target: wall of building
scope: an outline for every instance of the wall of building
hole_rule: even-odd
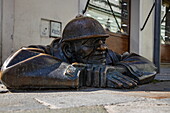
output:
[[[53,39],[48,37],[44,37],[40,36],[40,32],[41,22],[42,19],[52,20],[62,22],[62,27],[63,29],[67,22],[74,18],[77,14],[82,13],[82,11],[85,7],[87,0],[74,0],[74,2],[71,0],[49,0],[51,1],[43,0],[0,0],[4,2],[2,3],[1,3],[3,7],[2,30],[2,37],[3,37],[1,41],[2,43],[2,62],[13,52],[17,50],[23,46],[34,45],[45,45],[50,44],[50,43]],[[144,30],[142,32],[140,29],[143,25],[146,18],[151,8],[154,1],[155,0],[132,0],[131,3],[131,20],[130,43],[130,52],[134,52],[139,54],[151,60],[152,60],[153,56],[153,41],[154,19],[154,12],[152,12],[152,14]]]
[[[15,32],[14,36],[15,38],[14,40],[15,44],[15,49],[24,45],[37,44],[44,44],[42,45],[49,44],[52,40],[54,40],[47,37],[40,37],[40,22],[42,18],[44,19],[57,21],[62,22],[62,29],[66,24],[66,23],[75,17],[78,13],[78,0],[74,0],[74,2],[70,0],[49,0],[51,1],[43,0],[15,0]]]
[[[140,54],[144,55],[147,58],[151,60],[153,60],[153,53],[154,47],[153,49],[154,45],[153,46],[154,42],[154,13],[155,13],[153,9],[153,12],[152,12],[150,17],[143,31],[141,31],[140,44]],[[140,27],[141,29],[149,13],[150,9],[151,9],[153,4],[155,0],[140,0],[141,7],[140,7],[141,12],[140,15],[141,13],[140,19],[141,19],[140,21],[141,27]]]
[[[74,2],[71,0],[3,0],[3,43],[2,41],[3,45],[2,51],[3,55],[2,61],[3,61],[13,52],[17,50],[23,46],[34,45],[45,45],[50,44],[53,39],[54,38],[44,37],[40,36],[41,19],[44,19],[57,21],[62,22],[62,28],[72,19],[79,13],[78,9],[79,4],[79,0],[74,0]]]
[[[153,59],[153,52],[154,34],[154,9],[153,11],[144,29],[144,30],[141,31],[141,27],[142,28],[147,17],[152,6],[154,2],[154,0],[132,0],[131,3],[131,28],[130,45],[130,50],[131,52],[135,52],[147,58],[152,61]]]
[[[140,8],[140,1],[138,0],[131,0],[131,15],[130,20],[131,18],[130,23],[130,52],[134,52],[139,54],[139,48],[140,50],[139,45],[140,29],[140,15],[139,17],[140,12],[139,14]]]
[[[2,19],[2,41],[1,39],[2,43],[1,45],[2,47],[2,63],[13,51],[13,41],[14,25],[14,4],[15,0],[2,0],[2,16],[3,14]]]
[[[2,0],[0,0],[0,67],[2,64]]]
[[[79,9],[79,14],[82,14],[82,12],[85,8],[88,0],[79,0],[79,7],[78,11]]]

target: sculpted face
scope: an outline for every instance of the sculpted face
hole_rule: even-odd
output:
[[[72,43],[73,45],[72,49],[73,57],[74,58],[76,62],[80,63],[91,64],[106,64],[106,53],[107,47],[105,43],[106,38],[92,38],[88,39],[84,39],[75,41]]]

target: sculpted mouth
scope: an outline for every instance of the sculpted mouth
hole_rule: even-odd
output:
[[[106,59],[106,52],[104,51],[100,51],[102,52],[95,52],[92,57],[93,57],[98,60],[105,59]]]
[[[97,51],[92,55],[95,56],[101,56],[106,54],[106,51]]]
[[[106,63],[106,59],[101,59],[99,60],[88,60],[87,64],[88,63],[91,64],[100,64],[105,65]]]
[[[84,59],[88,58],[86,59],[91,58],[94,59],[92,57],[96,58],[97,57],[99,59],[107,57],[106,56],[106,51],[94,51],[96,52],[92,52],[88,55],[83,57],[83,59]]]
[[[87,61],[88,63],[101,64],[106,64],[106,52],[104,51],[102,52],[95,52],[92,56],[88,57]]]
[[[100,64],[105,65],[106,63],[106,51],[94,51],[89,54],[90,55],[85,56],[82,58],[80,58],[84,60],[82,61],[83,63],[94,64]]]

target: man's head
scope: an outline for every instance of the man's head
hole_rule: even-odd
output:
[[[92,18],[88,17],[80,17],[75,19],[74,19],[67,24],[63,32],[62,45],[62,49],[66,57],[69,59],[70,63],[76,62],[81,63],[100,64],[105,64],[106,60],[106,53],[107,47],[105,43],[105,41],[108,36],[109,35],[105,33],[105,31],[99,22]]]

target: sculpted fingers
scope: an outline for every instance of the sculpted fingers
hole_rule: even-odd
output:
[[[108,74],[110,75],[107,76],[108,82],[107,80],[107,85],[108,87],[123,88],[132,88],[136,86],[138,84],[134,81],[132,81],[134,80],[129,77],[127,77],[119,72],[115,71],[112,72]],[[113,87],[112,85],[113,83]]]
[[[84,73],[82,74],[86,76],[80,78],[84,78],[81,80],[84,81],[82,85],[82,86],[93,87],[104,87],[121,88],[132,88],[136,86],[138,82],[135,80],[134,79],[122,74],[122,73],[117,70],[117,68],[107,66],[99,65],[87,64],[84,72]]]
[[[111,76],[113,75],[108,75],[107,78],[107,87],[114,88],[121,88],[123,85],[121,82],[116,79]]]
[[[92,65],[88,65],[86,71],[87,77],[86,82],[86,86],[91,86],[92,80],[93,66]]]
[[[122,76],[122,77],[129,82],[133,84],[133,86],[137,86],[138,81],[125,75]]]
[[[89,86],[96,87],[105,87],[106,85],[106,79],[105,66],[93,65],[87,65],[86,70],[86,86],[91,87]]]
[[[107,82],[106,77],[106,73],[107,71],[105,67],[104,67],[100,69],[100,87],[106,87],[106,80]]]
[[[137,80],[136,82],[133,78],[127,77],[128,76],[121,74],[123,73],[117,72],[116,71],[116,75],[121,78],[122,82],[125,84],[127,84],[127,87],[124,88],[131,88],[137,86]]]
[[[95,67],[94,69],[93,67],[93,72],[94,72],[92,77],[93,79],[93,81],[92,86],[95,87],[100,87],[100,79],[99,81],[100,75],[99,77],[100,73],[100,67]]]

